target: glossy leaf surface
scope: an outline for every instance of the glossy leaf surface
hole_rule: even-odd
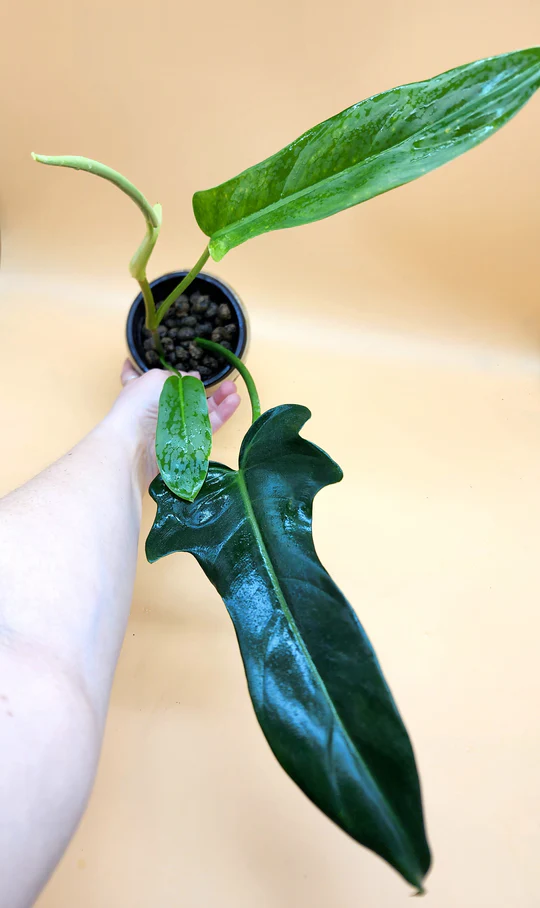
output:
[[[156,438],[156,456],[161,475],[168,488],[176,495],[189,501],[193,501],[201,489],[207,474],[212,442],[212,434],[204,385],[197,377],[172,375],[166,380],[160,397]]]
[[[209,248],[212,256],[217,262],[231,249],[251,238],[269,231],[297,226],[327,217],[415,179],[455,158],[486,139],[509,120],[540,86],[540,47],[528,49],[485,59],[451,70],[426,81],[404,85],[366,99],[311,129],[273,156],[217,187],[196,193],[193,199],[194,214],[203,232],[211,238]]]
[[[205,484],[193,505],[172,496],[159,476],[149,489],[157,505],[157,516],[147,541],[147,558],[152,562],[175,551],[192,552],[223,598],[235,626],[253,704],[262,729],[277,759],[306,794],[344,830],[392,864],[410,883],[420,888],[431,861],[424,829],[419,783],[410,741],[367,637],[353,610],[316,557],[311,528],[313,498],[320,489],[343,478],[340,468],[321,450],[298,435],[310,414],[304,406],[284,405],[264,413],[249,430],[243,442],[238,471],[212,462]]]

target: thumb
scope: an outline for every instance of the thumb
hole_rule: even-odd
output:
[[[132,363],[129,359],[126,359],[122,367],[121,374],[120,376],[121,380],[122,386],[124,386],[130,381],[139,377],[139,373],[135,369]]]

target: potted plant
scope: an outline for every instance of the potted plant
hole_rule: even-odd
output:
[[[278,153],[219,186],[193,195],[196,220],[210,241],[192,271],[167,278],[166,287],[147,283],[146,268],[161,227],[161,207],[153,206],[121,175],[85,158],[36,158],[40,161],[94,172],[118,185],[139,205],[146,219],[147,233],[130,266],[141,292],[129,317],[140,321],[140,332],[128,332],[133,354],[141,369],[160,362],[174,373],[163,385],[155,444],[161,473],[149,488],[158,510],[145,548],[151,563],[172,552],[191,551],[223,598],[235,626],[252,701],[262,729],[277,759],[313,802],[349,834],[389,862],[420,893],[430,865],[418,775],[409,738],[365,632],[352,609],[316,557],[311,524],[313,498],[320,489],[343,478],[340,468],[321,450],[298,434],[311,414],[305,407],[288,404],[261,413],[256,387],[243,361],[248,332],[231,300],[219,303],[195,283],[210,255],[217,262],[232,248],[266,231],[301,225],[334,214],[421,176],[480,143],[510,119],[540,86],[540,47],[479,60],[423,82],[402,86],[369,98],[309,130]],[[241,446],[238,470],[209,460],[211,437],[204,388],[226,369],[223,360],[245,378],[254,418]],[[179,374],[184,366],[196,367],[216,363],[204,380]],[[210,303],[216,320],[208,326]]]

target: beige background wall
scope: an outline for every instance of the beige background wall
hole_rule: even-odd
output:
[[[325,222],[256,239],[212,269],[234,286],[249,306],[254,332],[250,361],[265,405],[298,400],[314,411],[307,432],[345,467],[345,483],[320,494],[314,528],[321,557],[355,606],[370,633],[413,737],[423,778],[428,824],[435,857],[428,898],[433,908],[531,908],[540,904],[539,672],[540,380],[538,285],[540,97],[496,137],[460,160],[420,181]],[[113,0],[77,3],[5,4],[0,55],[2,292],[0,493],[22,481],[64,451],[104,413],[117,392],[125,313],[135,292],[126,265],[141,235],[140,213],[112,188],[79,174],[41,168],[31,162],[29,152],[86,154],[118,167],[164,208],[164,229],[151,274],[192,264],[205,244],[190,212],[190,196],[272,153],[306,128],[367,95],[487,55],[539,42],[540,11],[532,0],[458,0],[454,2],[246,2],[191,4]],[[393,908],[407,898],[407,888],[384,864],[346,838],[314,809],[276,766],[251,713],[234,636],[224,608],[189,556],[177,556],[150,568],[141,557],[132,617],[117,674],[99,777],[87,814],[38,908],[359,908]],[[248,419],[246,407],[216,441],[215,458],[233,463]],[[145,532],[154,509],[146,502]]]

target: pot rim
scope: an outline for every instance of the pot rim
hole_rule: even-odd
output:
[[[244,305],[236,292],[232,287],[220,278],[206,271],[201,271],[194,280],[194,284],[199,279],[218,288],[227,297],[227,301],[232,305],[239,328],[237,341],[233,352],[241,359],[245,359],[249,343],[249,324],[247,315]],[[126,328],[126,340],[129,353],[137,370],[142,374],[152,368],[145,362],[142,350],[138,349],[135,340],[135,328],[136,320],[140,310],[144,311],[144,303],[141,291],[131,304],[127,317]],[[215,375],[202,381],[207,390],[215,388],[224,380],[233,378],[237,374],[234,365],[228,363]],[[181,279],[190,272],[186,270],[175,270],[164,274],[151,281],[149,286],[153,289],[169,279]]]

